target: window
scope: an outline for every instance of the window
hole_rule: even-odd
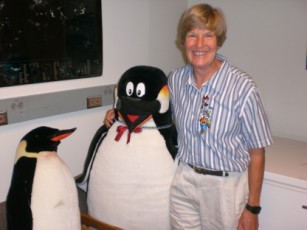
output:
[[[102,75],[102,27],[101,0],[0,0],[0,87],[64,80],[93,77]]]

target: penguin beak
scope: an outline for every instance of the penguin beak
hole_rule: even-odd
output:
[[[64,130],[60,130],[53,135],[52,136],[50,140],[56,142],[58,142],[63,139],[71,135],[77,128],[73,128],[73,129]]]
[[[120,98],[118,98],[116,108],[118,111],[119,116],[121,117],[128,127],[129,131],[133,133],[134,129],[151,118],[153,113],[154,113],[158,112],[160,108],[160,104],[157,100],[151,101],[144,101],[139,99],[127,97]]]

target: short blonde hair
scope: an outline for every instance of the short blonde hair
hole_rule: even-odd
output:
[[[226,39],[227,26],[224,14],[220,8],[214,8],[208,4],[199,4],[193,6],[184,12],[180,20],[178,28],[178,43],[182,48],[184,45],[187,33],[193,29],[196,28],[202,29],[206,29],[210,30],[214,32],[217,39],[217,46],[221,47]]]

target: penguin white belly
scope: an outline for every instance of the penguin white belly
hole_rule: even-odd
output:
[[[116,122],[109,130],[98,151],[92,168],[89,181],[88,198],[88,205],[90,214],[101,220],[114,225],[127,229],[135,230],[140,229],[154,229],[165,230],[170,229],[169,220],[169,193],[172,180],[176,169],[176,165],[165,145],[165,140],[157,129],[144,129],[139,133],[131,133],[130,141],[127,145],[127,138],[128,130],[126,130],[119,141],[113,140],[117,134],[116,128],[121,124]]]
[[[68,168],[55,152],[41,152],[38,157],[35,172],[32,189],[31,206],[33,221],[33,230],[81,230],[79,205],[78,204],[78,197],[75,183],[72,174]]]

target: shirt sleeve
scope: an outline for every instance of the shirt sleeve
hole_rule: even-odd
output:
[[[268,120],[261,98],[259,91],[257,87],[255,87],[246,99],[242,109],[240,119],[242,119],[242,128],[243,134],[246,144],[248,148],[260,148],[265,147],[269,145],[273,142],[270,128]]]

